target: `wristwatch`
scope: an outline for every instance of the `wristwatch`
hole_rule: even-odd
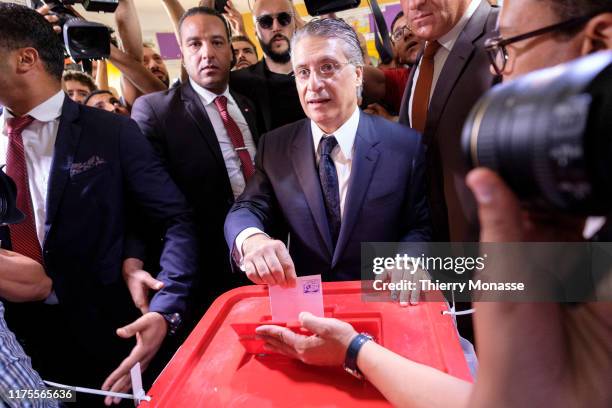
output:
[[[344,369],[349,373],[359,379],[363,378],[362,374],[359,370],[357,366],[357,357],[359,352],[361,348],[366,342],[375,340],[372,336],[367,333],[359,333],[351,342],[347,350],[344,365]]]
[[[175,335],[182,321],[181,315],[178,313],[160,313],[164,318],[166,321],[168,325],[168,335],[171,336]]]

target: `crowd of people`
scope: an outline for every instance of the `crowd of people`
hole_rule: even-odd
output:
[[[505,242],[555,240],[568,236],[581,240],[584,217],[567,224],[529,216],[500,176],[483,168],[470,171],[461,150],[461,129],[473,106],[491,87],[532,71],[612,49],[612,6],[609,0],[505,0],[502,7],[485,0],[400,0],[402,9],[390,26],[393,60],[386,65],[373,66],[362,36],[336,14],[304,22],[290,0],[257,0],[252,3],[255,33],[262,56],[246,31],[242,17],[230,0],[221,14],[206,0],[186,11],[178,0],[161,0],[172,23],[181,52],[181,74],[174,80],[155,45],[144,43],[134,0],[120,0],[115,15],[117,37],[108,59],[121,73],[120,90],[109,86],[106,60],[95,61],[91,72],[65,63],[58,18],[45,6],[37,10],[0,2],[0,160],[16,187],[16,204],[26,219],[0,228],[0,401],[9,406],[59,406],[57,401],[8,399],[6,389],[44,389],[42,379],[117,392],[130,390],[130,369],[139,361],[148,386],[212,303],[223,292],[248,283],[293,286],[297,276],[318,273],[325,281],[360,280],[361,242]],[[609,379],[612,375],[611,304],[486,304],[476,304],[475,338],[468,318],[457,326],[463,342],[476,341],[479,369],[472,384],[402,357],[355,332],[348,323],[303,313],[299,318],[311,337],[275,325],[257,328],[269,349],[312,365],[347,365],[347,349],[354,353],[350,364],[397,407],[509,406],[610,407]],[[100,406],[101,397],[78,395],[76,405]],[[105,397],[105,405],[129,403],[119,398]]]

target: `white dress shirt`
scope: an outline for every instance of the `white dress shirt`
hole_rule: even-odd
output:
[[[227,108],[228,112],[239,128],[242,134],[245,146],[250,154],[251,159],[254,159],[256,152],[256,147],[248,125],[239,107],[230,93],[228,88],[220,95],[218,95],[200,86],[190,79],[191,85],[202,101],[217,137],[228,174],[234,198],[238,197],[243,192],[246,183],[242,172],[240,159],[229,137],[219,112],[214,102],[217,97],[223,95],[227,98]]]
[[[437,40],[441,46],[437,51],[434,57],[434,69],[429,101],[430,103],[439,77],[447,59],[453,47],[461,33],[481,2],[486,0],[472,0],[464,14],[454,27],[448,32]],[[420,72],[420,62],[416,69],[413,80],[408,108],[408,112],[411,125],[412,123],[412,109],[413,97]]]
[[[36,119],[29,126],[22,131],[22,136],[31,197],[37,235],[42,248],[45,232],[46,212],[47,190],[51,165],[53,158],[54,150],[65,93],[62,90],[26,114]],[[9,140],[6,128],[6,120],[15,116],[5,107],[0,118],[0,159],[4,165],[6,161]]]
[[[338,177],[341,218],[342,220],[344,213],[344,206],[346,199],[352,166],[352,159],[354,148],[354,143],[357,130],[359,123],[360,111],[356,107],[355,110],[347,121],[333,133],[338,143],[331,152],[331,157],[334,163]],[[311,130],[314,150],[316,154],[316,162],[318,166],[320,158],[319,145],[321,138],[329,135],[322,131],[315,122],[311,120]],[[253,227],[249,227],[240,232],[237,236],[235,242],[235,247],[239,252],[240,258],[242,258],[242,245],[246,239],[253,235],[261,233],[265,233],[257,228]],[[303,154],[308,154],[308,152],[303,152]]]

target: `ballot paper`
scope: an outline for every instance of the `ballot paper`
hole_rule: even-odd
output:
[[[310,275],[297,278],[296,286],[292,288],[283,288],[278,285],[269,286],[270,307],[273,322],[292,322],[298,320],[299,313],[304,311],[309,312],[316,316],[324,316],[321,275]]]

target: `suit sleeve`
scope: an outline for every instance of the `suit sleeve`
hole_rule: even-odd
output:
[[[430,212],[427,197],[425,167],[425,148],[421,141],[420,135],[418,135],[418,139],[415,144],[415,152],[412,159],[410,177],[408,178],[407,193],[404,206],[405,221],[404,230],[406,231],[402,238],[401,242],[429,242],[432,236]]]
[[[230,210],[226,218],[224,229],[225,237],[231,253],[233,249],[236,238],[238,234],[247,228],[253,227],[272,235],[276,232],[274,226],[277,226],[280,219],[280,214],[277,201],[276,196],[263,164],[265,159],[266,135],[263,135],[260,141],[256,157],[255,172],[248,182],[242,195],[236,201]]]
[[[166,313],[184,313],[188,296],[197,271],[197,245],[194,225],[191,212],[184,197],[172,180],[151,146],[143,136],[135,122],[130,120],[122,129],[120,140],[121,165],[126,185],[134,200],[145,216],[163,228],[165,244],[160,259],[161,272],[156,277],[164,283],[163,289],[156,293],[150,303],[150,311]]]
[[[136,258],[146,262],[148,252],[146,247],[151,244],[150,237],[153,235],[159,235],[159,229],[147,222],[147,217],[143,217],[133,197],[130,197],[128,208],[128,215],[126,226],[126,236],[124,244],[124,258]],[[163,164],[165,164],[164,144],[163,139],[157,130],[158,119],[152,107],[146,99],[141,97],[136,100],[132,110],[132,117],[138,125],[141,131],[153,146]]]

